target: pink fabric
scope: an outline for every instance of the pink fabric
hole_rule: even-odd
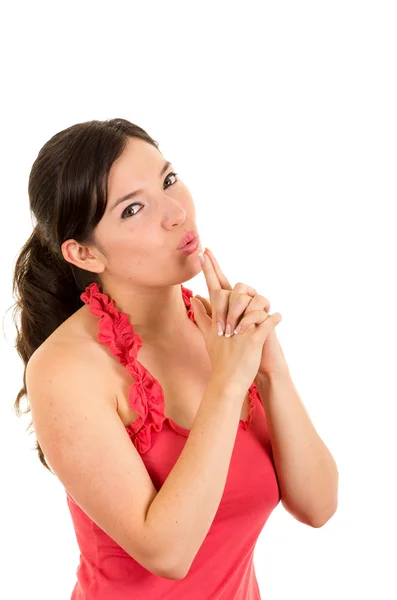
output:
[[[280,500],[280,496],[264,409],[254,382],[249,388],[250,408],[246,421],[240,420],[225,487],[217,512],[206,537],[196,556],[186,577],[180,580],[171,580],[154,575],[135,560],[99,527],[88,516],[76,503],[70,494],[65,490],[80,552],[80,560],[76,571],[77,581],[72,592],[71,600],[122,600],[144,598],[148,600],[160,599],[219,600],[257,600],[261,598],[257,582],[253,560],[255,544],[268,518]],[[81,296],[92,314],[98,317],[98,341],[106,345],[135,379],[129,390],[129,403],[140,416],[126,430],[132,442],[139,452],[156,489],[160,489],[183,449],[189,431],[165,416],[164,396],[160,383],[139,362],[137,356],[143,342],[126,315],[117,310],[112,299],[102,293],[96,283],[91,283]],[[195,323],[190,300],[193,291],[181,285],[181,290],[189,318]]]

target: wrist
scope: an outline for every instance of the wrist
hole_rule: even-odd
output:
[[[254,381],[255,385],[268,385],[275,382],[280,381],[285,381],[291,379],[289,371],[282,373],[264,373],[258,372],[256,377]]]
[[[211,385],[223,392],[227,393],[236,394],[241,394],[245,395],[252,382],[248,383],[246,380],[232,376],[216,375],[212,375],[210,381]]]

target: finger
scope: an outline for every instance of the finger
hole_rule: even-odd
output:
[[[258,295],[256,289],[246,284],[242,283],[237,283],[234,287],[234,291],[239,293],[242,294],[247,294],[253,298]]]
[[[246,332],[249,327],[253,325],[259,326],[261,324],[269,318],[275,315],[269,315],[266,311],[262,310],[255,310],[245,315],[234,332],[235,335],[241,335]],[[280,313],[275,313],[278,315]],[[280,319],[281,321],[281,314]]]
[[[209,257],[215,272],[220,283],[223,289],[232,290],[233,288],[225,275],[222,271],[219,265],[212,252],[207,248],[205,248],[204,254],[207,254]]]
[[[205,308],[208,316],[212,317],[212,308],[211,304],[208,299],[204,298],[199,295],[194,296],[199,299],[201,301]]]
[[[266,311],[267,312],[269,312],[270,308],[270,301],[265,297],[257,293],[250,303],[248,307],[246,312],[249,312],[253,310],[258,310],[262,309]],[[243,293],[251,293],[248,291],[244,292]],[[251,289],[249,288],[247,287],[247,289]]]
[[[251,308],[252,303],[257,296],[256,290],[252,287],[242,283],[235,284],[235,286],[230,295],[229,302],[228,311],[224,318],[226,322],[226,333],[228,338],[237,326],[244,313],[263,307],[260,305],[258,308],[258,302]]]
[[[204,259],[204,265],[202,265],[202,270],[204,274],[211,301],[213,304],[213,292],[222,289],[221,285],[216,274],[209,257],[204,251],[202,255]]]
[[[233,297],[235,292],[230,293],[229,306],[226,317],[225,336],[230,337],[237,326],[240,318],[242,318],[244,314],[246,309],[251,301],[251,297],[245,294],[240,294],[239,293],[237,297]]]
[[[211,327],[212,321],[211,317],[206,313],[206,309],[199,298],[193,297],[191,300],[191,304],[193,308],[195,321],[205,338],[208,331]]]
[[[238,290],[238,294],[234,291],[230,294],[229,309],[227,317],[227,323],[230,324],[229,331],[233,333],[236,328],[243,320],[246,315],[260,311],[267,312],[267,305],[271,306],[266,298],[258,294],[253,297],[248,292],[256,291],[252,288],[240,283],[235,286]]]

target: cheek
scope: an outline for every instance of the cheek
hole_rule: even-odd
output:
[[[137,228],[127,225],[112,241],[110,249],[112,261],[112,268],[116,270],[130,271],[137,268],[141,273],[145,270],[150,270],[159,268],[164,269],[169,258],[169,251],[174,245],[172,239],[166,244],[164,232],[162,236],[158,228]]]
[[[128,232],[126,227],[123,231],[116,232],[112,237],[107,240],[108,265],[110,270],[118,270],[122,265],[134,263],[142,252],[142,248],[136,239],[133,231]]]

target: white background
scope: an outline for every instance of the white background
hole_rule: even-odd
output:
[[[79,554],[63,488],[58,479],[43,468],[33,450],[34,434],[25,433],[31,416],[15,417],[13,404],[22,384],[23,365],[13,346],[15,334],[10,307],[14,304],[11,288],[14,263],[32,228],[27,192],[29,172],[41,146],[57,132],[79,121],[123,117],[141,126],[159,142],[162,154],[173,163],[194,198],[202,242],[213,251],[231,282],[245,281],[271,300],[271,312],[281,312],[283,319],[277,330],[296,386],[317,430],[337,461],[340,477],[338,513],[322,528],[314,529],[299,523],[279,503],[259,537],[255,552],[255,567],[263,600],[382,598],[397,598],[394,570],[396,559],[395,413],[396,397],[396,204],[397,104],[396,81],[397,54],[395,2],[336,0],[329,2],[180,2],[10,3],[2,10],[1,65],[2,69],[1,204],[1,307],[3,334],[0,339],[2,380],[1,417],[2,590],[6,599],[70,600]],[[203,274],[185,283],[194,293],[208,296]]]

